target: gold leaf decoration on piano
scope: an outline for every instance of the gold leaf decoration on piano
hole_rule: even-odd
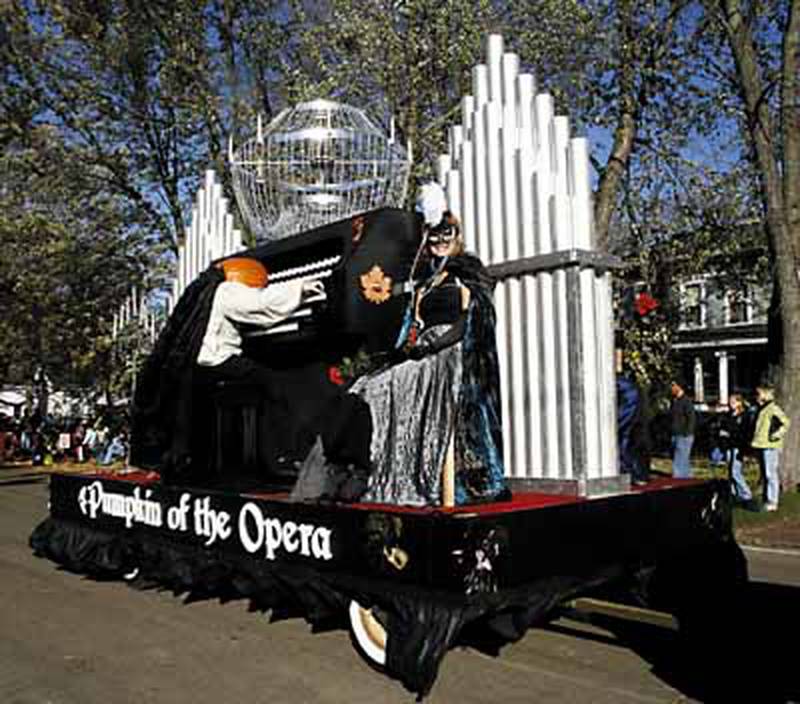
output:
[[[377,304],[381,304],[387,301],[391,297],[392,279],[384,273],[380,266],[375,265],[366,273],[360,276],[360,282],[363,290],[363,294],[366,299],[372,303]]]

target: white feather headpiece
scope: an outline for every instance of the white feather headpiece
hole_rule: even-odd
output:
[[[444,191],[438,183],[434,182],[430,182],[421,186],[416,203],[416,211],[422,214],[426,225],[434,227],[440,223],[447,208],[447,203]]]

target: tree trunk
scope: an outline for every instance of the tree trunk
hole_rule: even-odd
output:
[[[781,123],[783,142],[783,194],[785,226],[782,233],[784,240],[782,247],[786,252],[785,260],[779,262],[778,273],[782,291],[781,309],[783,325],[783,352],[780,397],[794,425],[787,436],[781,465],[782,485],[784,489],[797,489],[800,482],[800,399],[800,269],[797,254],[800,249],[800,101],[800,8],[800,0],[792,0],[785,31],[783,49]]]
[[[800,167],[796,161],[800,152],[800,137],[797,133],[800,108],[798,104],[798,51],[800,28],[800,0],[792,0],[784,37],[781,96],[780,134],[770,113],[752,33],[740,0],[722,0],[721,5],[724,15],[724,25],[736,65],[738,81],[749,124],[749,132],[759,176],[771,254],[774,260],[774,278],[779,290],[779,309],[782,344],[780,364],[779,402],[795,425],[786,438],[781,467],[781,483],[785,489],[796,489],[800,480],[800,436],[797,425],[800,421],[800,287],[797,253],[800,242]],[[783,145],[783,165],[778,162],[778,143]]]

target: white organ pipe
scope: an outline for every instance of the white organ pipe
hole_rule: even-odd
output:
[[[219,186],[220,196],[218,200],[219,206],[216,211],[216,215],[214,225],[214,234],[213,245],[210,251],[211,259],[214,260],[220,257],[225,250],[226,234],[226,225],[228,201],[221,194],[221,186]]]
[[[454,169],[457,166],[460,150],[464,137],[464,132],[461,125],[453,125],[450,131],[449,148],[449,154],[452,155]]]
[[[517,93],[517,81],[519,73],[519,56],[510,52],[502,55],[501,66],[502,92],[502,102],[505,108],[512,110],[516,113],[519,106],[519,101]]]
[[[225,206],[221,184],[213,183],[212,190],[213,195],[211,199],[212,215],[209,224],[208,236],[209,240],[206,250],[207,254],[207,260],[204,268],[208,266],[212,260],[216,259],[221,251],[221,244],[223,236],[224,218],[223,206]]]
[[[472,83],[474,98],[473,115],[480,115],[481,108],[489,101],[489,84],[488,67],[484,64],[477,64],[472,71]],[[478,131],[473,122],[473,133]]]
[[[181,243],[178,248],[178,274],[177,285],[176,302],[177,299],[185,288],[186,284],[186,267],[185,244]],[[184,243],[188,237],[188,230],[184,237]]]
[[[602,476],[603,457],[601,450],[602,436],[601,410],[605,383],[601,381],[602,377],[597,367],[598,353],[598,338],[606,334],[594,315],[596,282],[594,270],[586,268],[579,273],[581,310],[581,339],[583,364],[582,375],[587,478],[594,479]],[[576,248],[591,250],[592,228],[591,193],[589,175],[588,142],[583,138],[573,138],[570,142],[569,161],[569,192],[573,217],[573,243]]]
[[[190,224],[185,230],[184,242],[178,247],[178,260],[176,264],[176,276],[173,288],[173,305],[189,284],[216,259],[233,254],[245,248],[241,232],[234,227],[233,215],[229,211],[229,203],[220,184],[216,183],[214,170],[207,170],[204,176],[204,181],[197,194],[192,210]]]
[[[223,256],[225,252],[230,252],[235,251],[234,238],[233,215],[227,212],[227,206],[225,209],[224,215],[223,238],[221,251],[218,256]]]
[[[473,154],[473,165],[475,216],[475,234],[476,252],[479,257],[485,261],[489,260],[489,244],[488,221],[486,206],[488,193],[486,180],[486,156],[484,118],[484,109],[477,109],[474,115]]]
[[[512,278],[502,283],[506,293],[506,314],[508,329],[508,357],[509,369],[508,378],[517,382],[507,384],[509,404],[511,436],[504,440],[510,460],[507,471],[511,476],[524,476],[528,467],[526,415],[526,390],[523,383],[519,383],[524,379],[524,347],[523,320],[524,304],[521,281],[517,278]],[[505,53],[502,58],[502,73],[503,97],[501,143],[503,212],[504,220],[505,260],[512,261],[520,258],[519,191],[517,163],[518,153],[518,106],[516,87],[519,64],[518,56]]]
[[[574,453],[572,427],[572,419],[577,409],[573,407],[573,399],[570,360],[570,345],[578,342],[569,340],[569,323],[567,271],[559,268],[554,274],[557,340],[558,391],[560,452],[561,458],[559,469],[561,476],[572,477],[573,471]],[[572,221],[568,198],[567,159],[567,150],[569,142],[569,126],[567,118],[563,116],[553,117],[552,141],[553,193],[551,204],[554,209],[551,224],[554,234],[554,245],[557,252],[573,248]]]
[[[539,304],[537,313],[540,351],[541,405],[542,411],[544,450],[543,474],[545,478],[556,479],[560,477],[558,386],[559,377],[556,356],[556,334],[554,289],[553,274],[544,270],[537,275]],[[535,108],[538,142],[535,146],[535,212],[537,220],[537,253],[544,254],[554,251],[550,219],[552,194],[550,126],[552,122],[552,96],[540,93],[535,99]]]
[[[447,200],[449,208],[454,215],[460,219],[460,215],[462,208],[461,184],[459,171],[452,170],[448,173],[447,182],[448,187],[447,192]]]
[[[487,261],[490,255],[489,244],[488,219],[486,209],[488,192],[486,180],[486,146],[485,115],[483,107],[488,102],[488,67],[483,64],[477,64],[472,71],[472,83],[474,98],[474,107],[472,127],[472,137],[474,146],[473,153],[474,196],[475,210],[475,230],[476,252],[481,259]]]
[[[599,391],[601,395],[600,411],[601,415],[601,426],[609,431],[601,435],[601,449],[602,461],[601,470],[604,477],[614,476],[619,473],[616,436],[616,412],[617,408],[613,340],[614,319],[613,314],[611,273],[606,272],[597,277],[596,302],[596,319],[599,327],[612,333],[601,335],[598,339],[597,378],[600,383]]]
[[[199,217],[193,221],[193,229],[192,252],[190,262],[190,269],[191,281],[196,278],[201,269],[201,264],[202,234],[202,217]],[[202,212],[202,208],[198,208],[198,212]]]
[[[463,135],[465,140],[472,139],[473,127],[473,117],[475,106],[474,96],[470,95],[466,95],[462,99],[461,103]]]
[[[488,37],[486,53],[487,55],[487,63],[489,70],[489,94],[488,99],[499,104],[502,100],[502,69],[503,47],[503,39],[501,35],[497,34],[493,34]]]
[[[590,186],[588,144],[586,138],[573,138],[570,143],[571,155],[571,209],[573,215],[574,247],[588,250],[592,248],[592,229],[591,190]]]
[[[523,380],[526,394],[527,446],[528,462],[526,476],[543,477],[543,427],[540,401],[542,390],[538,328],[538,284],[534,276],[525,276],[522,282],[523,308],[524,321],[522,345],[525,352],[524,359],[525,376]],[[535,83],[532,74],[521,74],[517,80],[517,93],[519,100],[519,154],[517,164],[519,191],[520,235],[520,257],[531,257],[538,253],[534,193],[534,129],[533,110]]]
[[[450,154],[444,154],[439,156],[437,163],[437,179],[440,184],[446,184],[449,173],[451,169],[451,158]]]
[[[484,122],[486,133],[486,155],[484,167],[486,175],[487,195],[485,206],[488,210],[486,217],[488,225],[488,263],[493,264],[505,261],[505,238],[504,233],[500,135],[501,129],[501,104],[493,100],[483,106]],[[512,467],[512,459],[508,442],[511,437],[511,416],[509,380],[509,365],[508,322],[507,299],[505,286],[501,285],[496,287],[494,295],[496,312],[496,332],[501,390],[501,417],[504,441],[503,454],[505,467]]]
[[[461,146],[460,171],[461,211],[460,216],[464,235],[465,245],[468,251],[477,252],[475,205],[475,182],[474,177],[473,144],[471,140],[465,140]]]

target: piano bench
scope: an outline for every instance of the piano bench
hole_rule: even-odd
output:
[[[231,469],[242,471],[253,471],[257,469],[259,461],[259,420],[262,416],[263,390],[247,382],[219,381],[214,384],[211,396],[213,421],[212,426],[212,445],[214,452],[212,471],[217,474],[228,473]]]

